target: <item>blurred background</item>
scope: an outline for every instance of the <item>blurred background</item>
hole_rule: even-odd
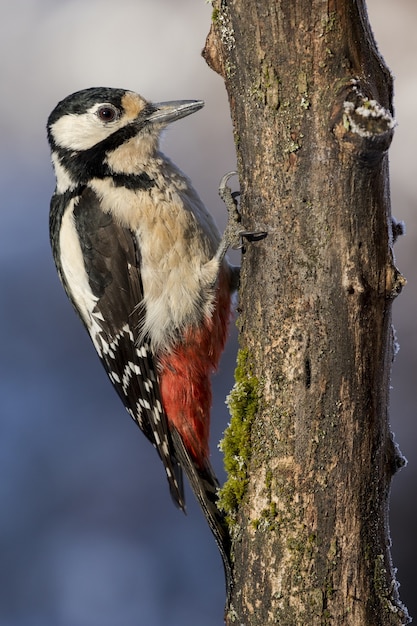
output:
[[[202,0],[16,0],[3,7],[0,28],[1,139],[0,150],[0,346],[0,626],[196,626],[222,624],[224,589],[222,566],[213,539],[189,491],[186,518],[175,509],[168,494],[165,476],[157,455],[122,408],[97,359],[86,334],[65,297],[53,267],[48,238],[48,209],[54,182],[44,130],[47,116],[59,99],[78,89],[100,85],[130,88],[153,100],[205,99],[204,110],[169,128],[163,148],[189,176],[223,229],[225,219],[216,188],[222,175],[236,166],[227,100],[221,79],[208,68],[200,55],[210,25],[211,7]],[[412,614],[417,615],[415,560],[417,556],[416,448],[417,272],[416,161],[414,151],[417,138],[415,115],[417,92],[417,5],[414,0],[368,0],[370,19],[382,54],[395,76],[395,106],[398,123],[390,155],[393,215],[407,223],[407,235],[396,243],[397,264],[408,280],[408,286],[394,304],[394,321],[401,349],[392,371],[391,424],[402,451],[410,462],[394,479],[391,503],[392,554],[401,586],[401,596]],[[224,400],[233,383],[236,340],[235,331],[215,381],[212,438],[213,463],[222,478],[222,460],[216,445],[229,418]]]

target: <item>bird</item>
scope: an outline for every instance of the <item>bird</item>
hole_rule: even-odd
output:
[[[56,187],[51,200],[49,222],[51,248],[57,271],[66,293],[87,331],[111,382],[129,414],[156,449],[164,467],[172,497],[178,508],[185,511],[183,471],[187,477],[215,538],[223,561],[228,598],[233,585],[230,551],[231,542],[224,514],[217,506],[219,483],[210,462],[209,444],[210,414],[212,400],[211,375],[216,370],[226,341],[231,313],[231,299],[238,283],[238,269],[229,262],[226,253],[229,246],[236,242],[238,219],[229,212],[228,224],[222,237],[190,181],[160,149],[160,135],[166,126],[201,109],[204,104],[202,100],[186,100],[152,103],[133,91],[117,88],[93,87],[73,93],[58,103],[48,118],[47,133],[56,180]],[[228,178],[223,178],[223,190]]]

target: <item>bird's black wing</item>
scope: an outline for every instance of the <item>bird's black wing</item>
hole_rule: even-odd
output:
[[[79,242],[89,286],[96,302],[87,320],[81,315],[109,378],[129,413],[156,448],[165,467],[173,499],[180,508],[184,509],[184,498],[181,468],[177,460],[160,394],[157,369],[148,338],[140,336],[144,312],[140,252],[134,233],[116,223],[111,214],[103,212],[97,195],[87,185],[73,203],[73,219]],[[68,277],[64,275],[63,280],[67,292],[76,307]],[[59,245],[54,253],[59,257]]]

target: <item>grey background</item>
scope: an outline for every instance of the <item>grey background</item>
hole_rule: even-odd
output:
[[[168,129],[163,148],[191,178],[220,225],[224,227],[224,212],[217,194],[218,180],[235,165],[231,126],[223,84],[199,56],[210,24],[210,6],[202,0],[117,0],[18,0],[3,7],[0,25],[0,164],[0,348],[0,626],[176,626],[221,624],[224,598],[222,566],[214,542],[189,492],[187,518],[172,506],[163,471],[154,451],[123,410],[61,288],[52,263],[48,239],[48,206],[54,183],[44,131],[47,116],[58,100],[75,90],[94,85],[127,87],[155,100],[202,98],[207,102],[204,110]],[[395,105],[398,124],[391,152],[393,214],[407,223],[407,235],[396,244],[397,263],[409,283],[394,305],[395,325],[401,349],[393,368],[391,422],[399,444],[410,465],[394,478],[391,511],[394,564],[399,568],[402,597],[413,615],[417,614],[415,561],[417,549],[416,448],[416,252],[417,222],[415,212],[416,169],[414,151],[416,140],[415,112],[417,91],[416,36],[417,5],[414,0],[370,0],[370,17],[381,51],[395,76]],[[223,401],[232,385],[236,343],[234,331],[215,383],[215,404],[213,410],[213,462],[221,475],[222,461],[216,445],[229,418]]]

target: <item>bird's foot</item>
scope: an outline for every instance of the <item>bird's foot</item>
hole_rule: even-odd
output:
[[[260,240],[266,237],[267,232],[263,231],[250,231],[246,230],[241,227],[241,215],[239,211],[237,199],[240,194],[239,190],[233,193],[227,183],[232,176],[237,175],[237,172],[233,171],[224,175],[220,182],[219,189],[219,194],[226,206],[228,213],[228,221],[219,249],[223,249],[223,257],[229,247],[236,250],[244,248],[244,239],[250,242]]]

